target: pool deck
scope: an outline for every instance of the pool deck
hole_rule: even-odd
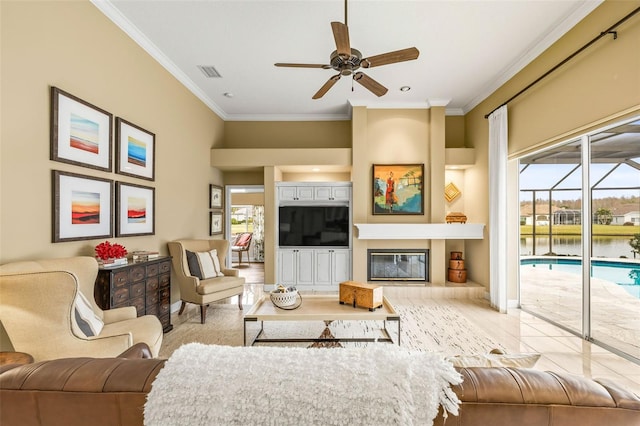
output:
[[[520,269],[521,308],[542,316],[565,327],[578,331],[582,329],[582,284],[580,275],[523,264]],[[591,316],[592,338],[618,349],[640,360],[640,299],[634,297],[619,285],[602,279],[591,278]],[[625,259],[612,259],[618,262]]]

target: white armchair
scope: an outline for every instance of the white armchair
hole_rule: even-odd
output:
[[[94,287],[98,269],[97,261],[89,256],[46,260],[15,262],[0,266],[0,319],[15,350],[31,354],[38,361],[68,357],[115,357],[136,343],[143,342],[149,346],[154,357],[158,355],[163,336],[162,326],[157,317],[150,315],[136,317],[135,306],[102,311],[94,301]],[[83,321],[78,318],[77,297],[80,292],[88,302],[87,309],[103,325],[97,334],[88,336],[81,328]]]

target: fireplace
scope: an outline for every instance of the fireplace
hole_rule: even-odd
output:
[[[428,275],[429,267],[429,250],[421,249],[367,249],[368,258],[367,277],[368,281],[398,281],[427,282],[429,279]]]

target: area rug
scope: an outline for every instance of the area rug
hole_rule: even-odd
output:
[[[441,405],[446,412],[457,415],[459,402],[450,385],[460,383],[462,378],[441,355],[408,351],[389,345],[380,345],[362,349],[321,350],[274,347],[239,347],[193,344],[183,346],[174,352],[156,378],[144,408],[144,422],[146,426],[241,425],[431,425]]]
[[[395,308],[401,318],[401,347],[414,351],[439,353],[445,355],[473,355],[485,353],[495,349],[506,351],[504,347],[492,339],[481,329],[464,317],[459,310],[451,306],[429,305],[401,305],[396,304]],[[210,307],[207,313],[207,320],[205,324],[200,324],[198,307],[188,308],[182,316],[172,315],[174,330],[166,334],[159,355],[166,358],[182,345],[193,342],[232,346],[243,346],[243,312],[238,309],[237,305],[219,304]],[[382,337],[380,330],[383,322],[334,321],[327,325],[322,321],[308,321],[304,322],[265,322],[265,337],[271,338],[282,337],[329,337]],[[316,345],[307,343],[269,344],[273,346],[281,345],[302,347],[315,346],[346,347],[357,346],[379,345],[384,343],[342,343],[338,344],[324,344]],[[249,332],[255,335],[258,330],[259,322],[249,323]],[[395,322],[389,322],[388,329],[395,330]]]

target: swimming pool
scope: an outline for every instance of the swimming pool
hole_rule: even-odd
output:
[[[636,298],[640,298],[640,262],[633,262],[629,261],[625,262],[612,260],[592,260],[591,265],[591,277],[602,279],[615,283],[619,285]],[[581,275],[582,271],[581,259],[559,258],[551,257],[553,258],[529,258],[521,259],[521,265],[532,265],[534,268],[539,266],[553,270]]]

